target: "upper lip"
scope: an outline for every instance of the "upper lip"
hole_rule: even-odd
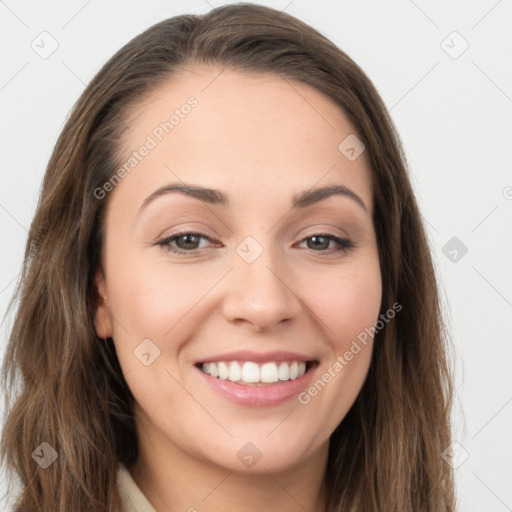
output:
[[[196,364],[201,363],[206,363],[224,361],[248,361],[258,363],[263,363],[277,361],[300,361],[308,362],[317,360],[313,357],[293,352],[285,351],[258,352],[246,350],[218,354],[214,356],[206,357],[196,361]]]

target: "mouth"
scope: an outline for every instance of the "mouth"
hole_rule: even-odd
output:
[[[204,389],[205,396],[210,396],[208,392],[213,391],[216,395],[239,406],[252,408],[257,407],[276,407],[296,398],[311,382],[320,363],[314,356],[302,353],[278,350],[262,352],[248,349],[213,355],[196,360],[194,365],[201,382],[206,385]]]
[[[215,379],[222,381],[226,381],[243,386],[247,386],[260,387],[282,385],[285,383],[298,380],[318,366],[319,362],[315,360],[303,361],[291,359],[287,361],[268,361],[264,363],[260,363],[253,361],[243,361],[239,360],[229,361],[219,361],[199,362],[194,365],[205,374]]]
[[[217,358],[199,362],[194,365],[202,381],[219,396],[239,406],[252,408],[257,407],[276,407],[296,398],[303,392],[314,378],[315,371],[319,364],[319,360],[308,360],[300,356],[295,357],[283,354],[273,356],[260,354],[259,362],[250,359],[258,360],[258,356],[228,359],[216,360]]]

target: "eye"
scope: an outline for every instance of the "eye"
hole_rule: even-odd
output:
[[[344,252],[353,247],[353,243],[349,240],[325,233],[317,233],[304,238],[300,243],[306,242],[307,248],[317,252],[332,252],[344,251]],[[337,247],[330,247],[331,243],[337,244]]]
[[[211,238],[204,234],[195,232],[185,232],[174,234],[161,240],[156,244],[171,252],[177,254],[195,254],[206,246],[200,244],[203,239],[208,242],[212,242]],[[325,233],[316,233],[305,238],[299,243],[302,244],[306,242],[307,248],[315,252],[329,253],[342,251],[345,252],[354,246],[350,240],[329,234]]]
[[[182,233],[177,233],[158,242],[156,244],[163,247],[167,250],[174,253],[183,254],[187,254],[194,253],[205,246],[200,247],[200,240],[206,240],[211,242],[211,239],[206,235],[200,233],[190,232],[186,232]]]

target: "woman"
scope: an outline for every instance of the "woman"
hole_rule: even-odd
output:
[[[29,235],[16,315],[4,364],[4,387],[13,391],[16,377],[22,385],[12,402],[3,431],[2,457],[22,483],[15,510],[65,511],[181,510],[454,511],[453,474],[440,455],[450,444],[451,385],[436,283],[424,229],[408,176],[399,139],[380,97],[361,69],[325,37],[289,15],[262,6],[242,4],[216,8],[204,16],[180,16],[161,22],[129,42],[98,73],[77,102],[52,154]]]

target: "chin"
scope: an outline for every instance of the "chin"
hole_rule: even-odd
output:
[[[259,439],[253,437],[254,441],[236,438],[226,446],[220,447],[222,451],[215,454],[204,454],[213,463],[230,471],[243,474],[254,474],[275,473],[287,470],[301,463],[316,450],[311,450],[309,454],[305,452],[305,446],[311,447],[311,443],[307,444],[303,438],[294,442],[283,443],[283,439],[288,438],[282,433],[273,440],[267,439],[263,436]],[[320,445],[317,450],[322,450]]]

